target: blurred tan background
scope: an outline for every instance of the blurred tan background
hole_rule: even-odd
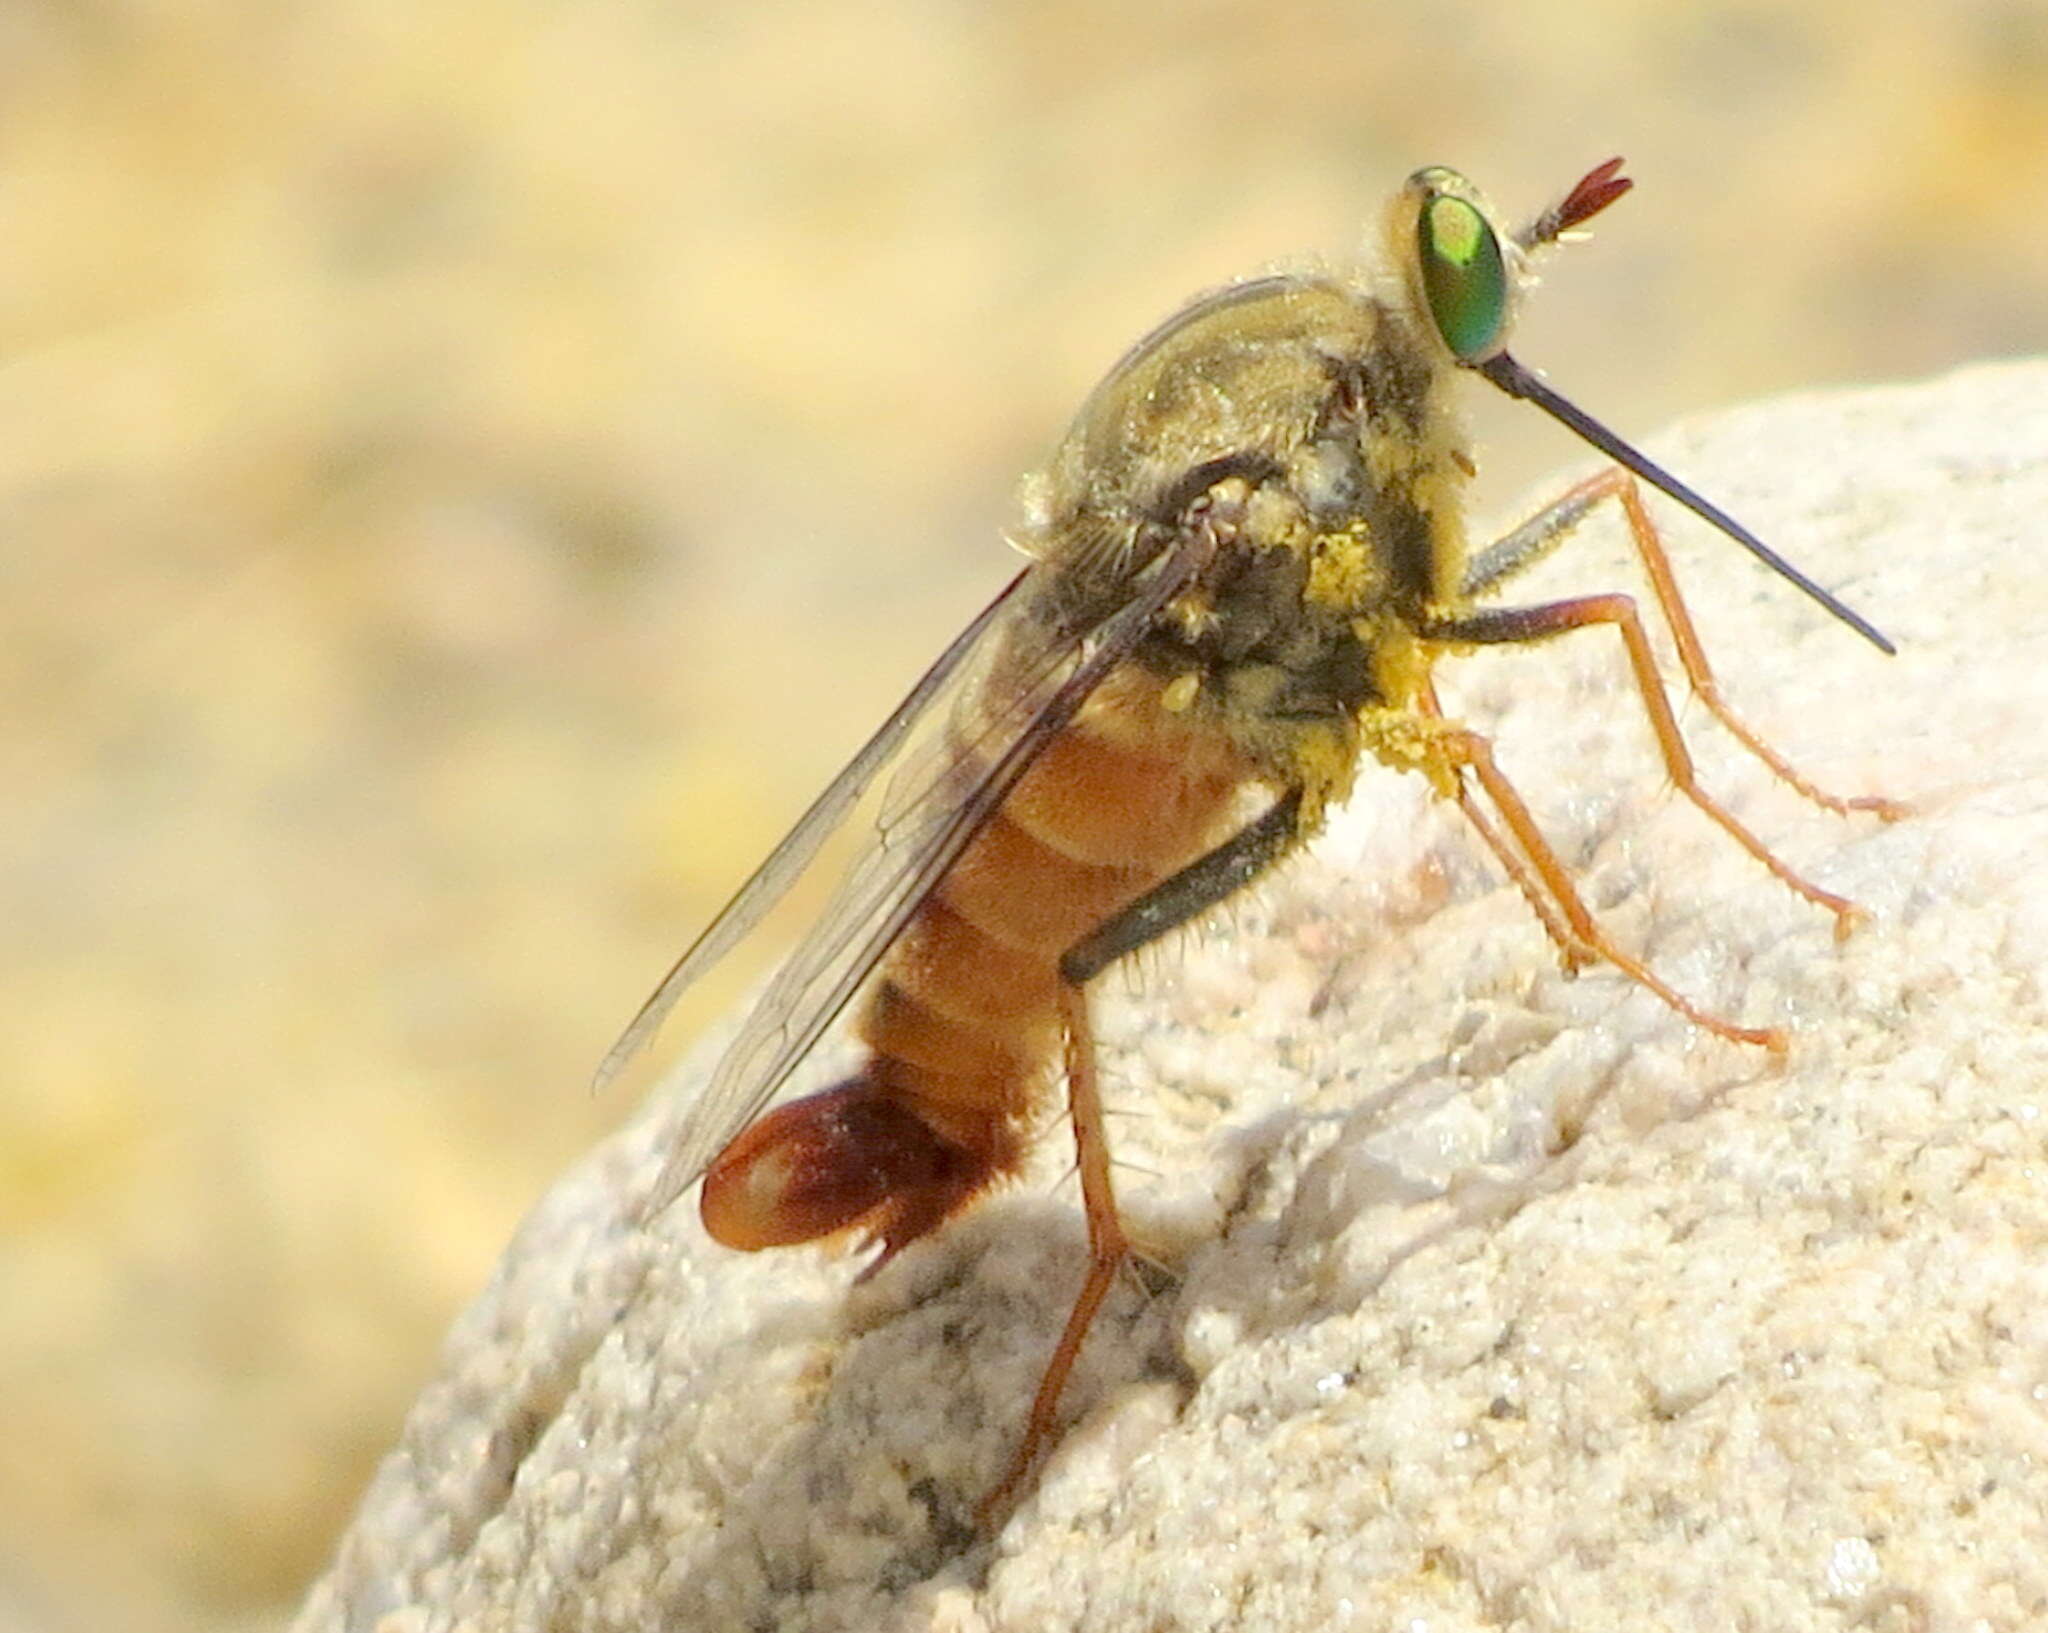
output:
[[[550,1176],[630,1110],[630,1092],[587,1093],[591,1065],[668,959],[1011,564],[999,538],[1015,482],[1119,350],[1187,293],[1298,249],[1349,250],[1408,169],[1435,160],[1466,168],[1519,218],[1617,151],[1642,185],[1552,271],[1516,350],[1623,432],[1783,387],[1915,375],[2043,345],[2048,249],[2048,4],[2003,0],[1891,8],[1807,1],[1524,7],[1287,0],[1152,7],[1000,3],[255,4],[255,0],[0,0],[0,1400],[0,1630],[273,1628],[289,1613],[493,1252]],[[1492,507],[1577,447],[1545,421],[1497,404],[1480,418]]]

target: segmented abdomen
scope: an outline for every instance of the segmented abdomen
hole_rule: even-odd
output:
[[[786,1105],[741,1135],[707,1172],[701,1208],[712,1235],[737,1247],[776,1246],[860,1225],[891,1253],[930,1229],[1020,1162],[1033,1115],[1056,1080],[1061,1048],[1059,959],[1069,948],[1228,835],[1247,772],[1219,738],[1162,709],[1158,679],[1130,665],[1107,678],[1072,724],[1047,746],[926,901],[884,960],[855,1030],[872,1053],[858,1072],[829,1091]]]

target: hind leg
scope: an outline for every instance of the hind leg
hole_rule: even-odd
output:
[[[986,1531],[1001,1521],[1056,1431],[1059,1401],[1090,1328],[1130,1248],[1116,1204],[1104,1118],[1085,992],[1071,983],[1062,988],[1061,1011],[1066,1034],[1065,1063],[1069,1102],[1089,1243],[1088,1268],[1065,1325],[1049,1359],[1027,1417],[1022,1439],[1005,1475],[977,1507],[977,1523]]]

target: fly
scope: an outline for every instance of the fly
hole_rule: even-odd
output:
[[[1738,1043],[1781,1049],[1778,1032],[1734,1024],[1693,1003],[1605,934],[1480,733],[1442,715],[1431,678],[1441,656],[1603,627],[1618,637],[1673,785],[1782,883],[1850,927],[1859,910],[1798,875],[1700,786],[1634,599],[1619,592],[1504,606],[1493,598],[1604,501],[1618,505],[1693,696],[1780,780],[1831,812],[1901,813],[1885,799],[1841,799],[1817,789],[1729,709],[1715,683],[1638,485],[1649,484],[1707,521],[1885,652],[1886,637],[1725,514],[1556,393],[1505,349],[1533,260],[1630,188],[1615,159],[1586,174],[1559,203],[1511,234],[1465,178],[1439,167],[1412,175],[1387,212],[1388,270],[1263,275],[1197,299],[1133,347],[1090,396],[1028,499],[1024,569],[952,644],[660,984],[599,1068],[605,1082],[648,1042],[685,987],[759,922],[883,770],[897,764],[873,838],[818,924],[780,968],[680,1124],[645,1214],[656,1215],[701,1179],[702,1222],[719,1243],[752,1250],[860,1232],[877,1250],[866,1275],[1018,1171],[1040,1113],[1064,1083],[1088,1228],[1089,1266],[1003,1479],[980,1506],[984,1524],[1006,1511],[1054,1434],[1063,1387],[1125,1253],[1091,1037],[1088,988],[1100,971],[1249,886],[1314,836],[1368,759],[1419,774],[1464,812],[1531,904],[1568,967],[1609,963],[1699,1027]],[[1616,462],[1483,550],[1468,550],[1462,508],[1474,465],[1450,394],[1462,370],[1544,410]],[[766,1110],[779,1089],[850,1002],[866,1060],[835,1087]],[[929,749],[906,756],[915,726],[940,722]]]

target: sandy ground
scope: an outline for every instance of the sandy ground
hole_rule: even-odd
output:
[[[2048,182],[2048,11],[1989,1],[1899,17],[1841,4],[1542,8],[1314,4],[658,7],[11,4],[0,21],[0,1334],[9,1431],[0,1467],[0,1629],[274,1627],[323,1560],[456,1309],[545,1181],[631,1104],[585,1093],[589,1068],[659,968],[1008,566],[999,538],[1014,484],[1119,349],[1187,292],[1299,249],[1349,250],[1386,192],[1419,162],[1457,163],[1512,206],[1534,206],[1617,150],[1643,184],[1552,276],[1517,349],[1623,430],[1792,385],[1900,377],[2042,348]],[[1496,506],[1573,447],[1501,404],[1480,418]]]

